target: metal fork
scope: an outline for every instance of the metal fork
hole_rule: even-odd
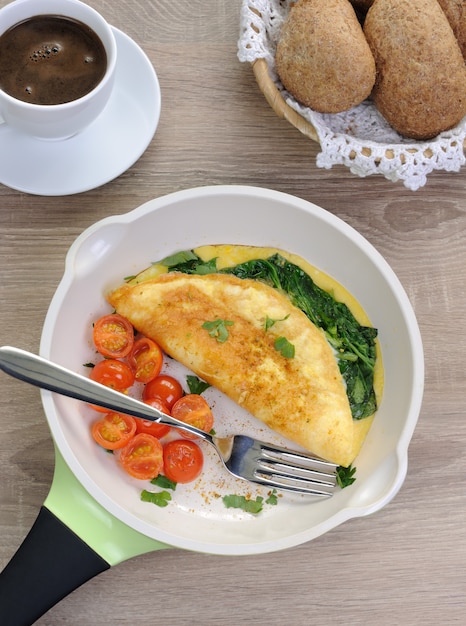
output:
[[[8,346],[0,347],[0,369],[12,376],[41,388],[86,402],[104,407],[110,410],[169,425],[192,433],[213,445],[227,470],[236,477],[272,488],[329,498],[333,493],[336,485],[336,465],[303,453],[272,445],[244,435],[236,435],[224,438],[215,437],[207,433],[163,413],[157,409],[133,398],[104,386],[92,380],[29,352]]]

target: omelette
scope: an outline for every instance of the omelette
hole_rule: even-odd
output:
[[[167,354],[187,367],[202,379],[214,386],[273,430],[318,456],[343,466],[349,466],[357,454],[369,426],[364,426],[362,435],[358,431],[359,422],[353,420],[344,382],[333,350],[322,331],[280,291],[262,282],[219,273],[201,275],[178,272],[162,273],[151,271],[149,275],[125,284],[108,294],[107,299],[117,312],[127,318],[140,333],[156,341]]]

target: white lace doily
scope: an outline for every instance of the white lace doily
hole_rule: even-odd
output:
[[[465,161],[463,144],[466,134],[466,118],[454,128],[429,141],[416,141],[404,139],[389,126],[370,100],[365,101],[356,107],[339,114],[321,114],[299,104],[282,86],[275,72],[275,50],[281,27],[294,0],[243,0],[240,17],[240,35],[238,43],[238,57],[240,61],[251,63],[260,58],[266,59],[271,77],[287,104],[297,112],[315,128],[321,148],[316,161],[318,167],[329,169],[336,164],[342,164],[348,167],[353,174],[363,177],[373,174],[381,174],[391,181],[401,181],[409,190],[416,190],[425,185],[429,173],[435,170],[441,170],[458,172]]]

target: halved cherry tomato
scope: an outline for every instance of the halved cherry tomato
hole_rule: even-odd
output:
[[[154,436],[144,433],[138,433],[131,439],[121,451],[119,460],[124,470],[133,477],[143,480],[149,480],[156,477],[163,470],[163,447],[159,440]]]
[[[134,384],[135,378],[131,368],[124,362],[113,359],[107,359],[97,363],[90,372],[90,378],[95,381],[100,383],[117,391],[125,391]]]
[[[163,353],[161,349],[155,342],[150,339],[145,337],[141,337],[135,341],[132,349],[128,357],[128,362],[134,373],[135,378],[137,382],[147,383],[154,379],[160,373],[163,363]]]
[[[173,406],[171,412],[172,417],[191,425],[208,433],[212,428],[214,423],[214,416],[207,402],[201,395],[195,394],[187,394],[178,400]],[[179,430],[180,434],[187,439],[195,439],[196,435],[189,433],[185,431]]]
[[[106,359],[97,363],[90,372],[90,378],[95,381],[100,383],[117,391],[124,392],[134,384],[134,375],[130,367],[124,362],[113,359]],[[99,412],[108,413],[108,409],[94,405],[89,405]]]
[[[159,439],[166,435],[170,430],[170,426],[147,420],[140,418],[136,418],[136,432],[141,433],[139,432],[150,434]],[[170,411],[163,401],[157,398],[152,398],[154,399],[145,400],[145,403],[158,409],[170,416]]]
[[[136,430],[136,421],[134,417],[114,412],[110,412],[101,419],[93,424],[92,429],[92,434],[94,439],[99,445],[108,450],[115,450],[123,448],[135,434]]]
[[[125,318],[116,313],[103,316],[95,322],[93,330],[93,337],[95,346],[100,353],[105,357],[114,358],[124,358],[131,352],[134,342],[134,331],[130,322]]]
[[[143,392],[143,399],[145,400],[153,398],[159,398],[166,404],[169,409],[171,409],[174,403],[183,396],[183,389],[178,380],[169,375],[161,374],[145,385]]]
[[[163,473],[168,479],[178,483],[186,483],[191,482],[197,478],[202,470],[204,459],[202,451],[197,444],[192,441],[183,439],[179,440],[172,440],[165,445],[163,451],[164,466]]]

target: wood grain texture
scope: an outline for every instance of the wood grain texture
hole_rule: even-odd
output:
[[[66,252],[78,234],[100,218],[126,212],[151,199],[180,189],[211,184],[250,184],[290,193],[322,206],[348,222],[376,246],[399,276],[415,308],[423,337],[426,361],[426,388],[422,411],[410,448],[408,476],[399,494],[387,507],[370,517],[352,520],[310,543],[282,552],[252,557],[222,557],[169,550],[137,557],[107,571],[71,594],[36,623],[42,626],[174,625],[230,626],[241,622],[261,625],[324,626],[452,625],[464,623],[465,510],[466,436],[464,373],[466,294],[466,174],[433,173],[425,187],[413,193],[380,177],[356,178],[343,166],[323,171],[314,165],[319,147],[273,113],[257,87],[251,68],[238,62],[236,52],[240,1],[172,0],[90,0],[91,4],[141,45],[153,63],[160,80],[163,102],[159,128],[147,151],[135,165],[117,179],[96,190],[64,198],[32,196],[0,187],[0,342],[37,352],[45,313],[63,272]],[[53,474],[53,447],[37,390],[0,375],[0,569],[5,566],[29,530],[47,494]]]

